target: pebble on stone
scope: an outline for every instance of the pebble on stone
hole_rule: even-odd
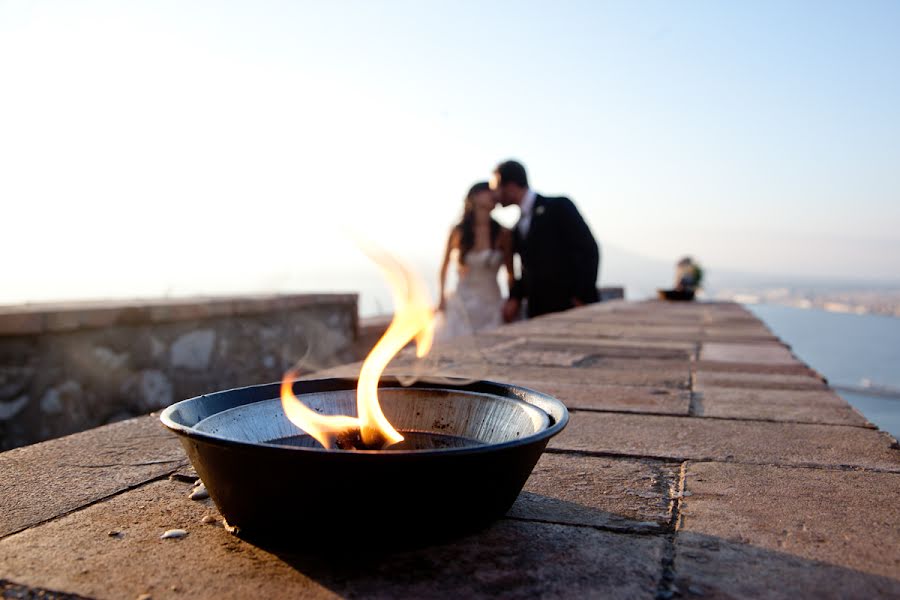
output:
[[[182,538],[188,535],[187,531],[183,529],[171,529],[164,532],[160,537],[160,539],[177,539]]]
[[[202,500],[208,498],[209,496],[208,492],[204,484],[199,480],[195,486],[189,494],[189,498],[193,500]]]

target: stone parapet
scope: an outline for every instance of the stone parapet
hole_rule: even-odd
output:
[[[357,294],[294,294],[290,295],[253,295],[243,296],[170,298],[146,300],[81,301],[0,306],[0,336],[28,335],[117,326],[127,326],[157,324],[222,317],[240,317],[297,310],[303,308],[334,304],[357,304]]]
[[[0,449],[7,449],[139,415],[209,390],[278,380],[286,369],[303,357],[306,371],[354,360],[358,325],[356,294],[306,294],[300,295],[170,299],[147,301],[73,303],[0,308]]]
[[[326,555],[298,540],[294,547],[263,548],[228,534],[212,501],[188,499],[195,476],[177,442],[151,415],[0,454],[0,480],[8,482],[0,496],[0,589],[14,597],[167,598],[582,598],[895,598],[900,596],[900,447],[835,395],[821,376],[804,364],[758,320],[740,306],[728,303],[609,302],[505,326],[489,333],[436,346],[432,360],[446,374],[513,382],[558,396],[570,408],[570,426],[553,440],[508,514],[480,532],[423,547],[381,553],[352,538],[339,555]],[[358,373],[358,363],[322,371],[314,376]],[[411,354],[404,351],[391,368],[409,373]],[[159,539],[163,532],[178,527],[188,533],[180,539]]]

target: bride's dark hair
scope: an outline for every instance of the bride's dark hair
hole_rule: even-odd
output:
[[[460,234],[459,255],[458,261],[461,265],[465,265],[465,258],[467,254],[474,246],[475,241],[474,222],[475,217],[474,212],[474,197],[479,193],[490,190],[490,185],[486,182],[480,182],[473,185],[468,192],[465,198],[463,215],[456,227]],[[501,227],[497,221],[492,218],[490,220],[490,228],[491,248],[495,246]]]

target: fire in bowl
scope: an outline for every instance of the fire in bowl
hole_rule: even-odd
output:
[[[278,393],[282,384],[274,383],[213,393],[176,403],[160,415],[164,425],[179,435],[187,454],[226,521],[243,537],[293,542],[313,539],[339,545],[377,547],[397,542],[435,538],[475,529],[503,515],[515,500],[551,437],[563,430],[569,417],[565,406],[553,397],[524,388],[485,381],[435,385],[423,381],[404,388],[393,378],[382,378],[377,390],[384,415],[405,439],[383,449],[326,449],[287,418]],[[293,382],[293,392],[302,403],[320,415],[357,415],[357,381],[352,379],[323,379]]]

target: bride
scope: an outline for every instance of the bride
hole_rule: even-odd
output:
[[[463,215],[460,221],[450,232],[440,272],[438,309],[444,317],[438,335],[445,339],[499,326],[502,322],[502,308],[503,300],[497,278],[500,266],[505,266],[508,280],[511,284],[514,276],[513,265],[512,234],[490,216],[497,202],[495,195],[487,182],[472,185],[465,199]],[[454,253],[458,276],[458,283],[455,291],[447,296],[445,289],[448,268]]]

